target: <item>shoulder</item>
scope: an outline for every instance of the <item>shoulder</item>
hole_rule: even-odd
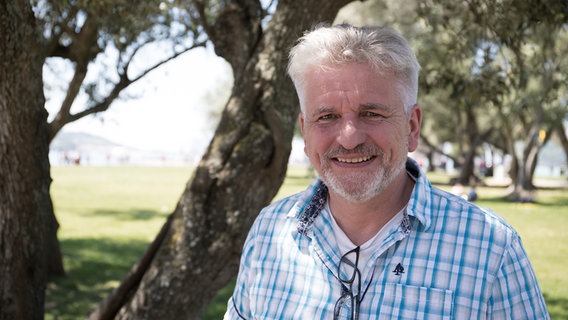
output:
[[[259,219],[273,219],[275,218],[280,219],[284,217],[296,218],[309,206],[312,199],[320,189],[322,182],[317,177],[306,189],[302,191],[275,201],[264,208],[259,215]]]
[[[468,239],[474,242],[499,246],[503,248],[509,246],[518,235],[515,229],[497,213],[487,208],[482,207],[431,185],[431,184],[422,172],[416,181],[415,189],[409,203],[409,214],[415,216],[421,223],[425,231],[444,234],[462,239]]]
[[[458,221],[466,226],[470,228],[481,228],[479,232],[491,230],[490,231],[498,233],[508,238],[518,236],[516,230],[500,215],[489,208],[483,207],[440,189],[432,186],[432,201],[437,212],[437,216],[452,220]],[[469,229],[468,232],[473,232],[477,229]]]
[[[300,192],[275,201],[262,209],[255,221],[251,230],[252,233],[257,233],[274,232],[285,225],[296,228],[298,224],[300,215],[304,212],[309,205],[311,199],[318,188],[321,182],[318,178],[305,190]]]

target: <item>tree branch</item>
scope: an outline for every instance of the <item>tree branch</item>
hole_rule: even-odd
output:
[[[52,140],[59,131],[63,128],[65,124],[78,120],[89,115],[94,114],[108,110],[110,106],[119,96],[122,91],[132,84],[138,81],[148,74],[161,66],[185,53],[198,47],[204,47],[206,43],[204,42],[199,42],[187,47],[180,51],[148,68],[143,72],[134,78],[130,79],[127,74],[127,66],[119,75],[119,81],[108,95],[101,101],[94,104],[94,105],[74,114],[70,114],[70,108],[78,92],[77,91],[73,97],[71,91],[75,92],[81,86],[84,75],[81,81],[78,80],[80,74],[76,71],[77,81],[72,81],[71,83],[73,87],[68,90],[68,94],[61,109],[55,119],[49,124],[50,130],[50,136]],[[127,65],[132,61],[132,56]]]
[[[75,73],[72,79],[69,84],[66,95],[56,116],[48,125],[49,137],[49,141],[51,142],[64,125],[72,121],[73,121],[70,114],[70,110],[76,98],[80,91],[83,82],[86,76],[88,70],[88,66],[83,63],[76,63]]]
[[[211,36],[214,32],[211,25],[207,22],[206,16],[205,7],[202,1],[194,0],[190,2],[194,5],[197,13],[197,17],[194,22],[197,24],[201,25],[205,32],[208,36],[208,38],[211,38]],[[192,18],[194,18],[193,16],[192,14]]]
[[[71,29],[68,26],[70,22],[76,15],[79,9],[78,7],[73,6],[65,16],[65,17],[61,22],[54,24],[51,29],[51,37],[47,43],[46,48],[46,57],[60,57],[70,59],[70,48],[67,46],[61,45],[60,41],[62,35],[66,33],[72,38],[74,38],[75,32]],[[56,32],[57,26],[61,31]]]

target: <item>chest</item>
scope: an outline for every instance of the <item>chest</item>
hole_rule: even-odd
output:
[[[399,317],[417,319],[425,318],[450,319],[464,306],[477,305],[481,308],[476,311],[462,309],[465,313],[470,315],[483,309],[488,290],[487,285],[487,275],[479,270],[488,270],[487,261],[479,258],[484,256],[474,244],[460,243],[448,238],[441,238],[422,232],[417,236],[411,233],[407,236],[393,236],[384,241],[384,246],[370,259],[371,271],[361,282],[360,319],[390,319]],[[252,264],[250,293],[251,309],[256,319],[333,319],[334,306],[343,293],[342,285],[337,276],[337,267],[339,260],[327,242],[324,236],[300,242],[287,238],[272,242],[266,256]]]

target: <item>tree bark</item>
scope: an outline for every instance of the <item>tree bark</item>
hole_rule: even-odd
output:
[[[254,8],[260,5],[257,1],[234,1],[230,11],[220,15],[231,28],[217,31],[226,35],[216,49],[219,54],[238,54],[243,56],[227,59],[233,67],[235,82],[232,94],[226,106],[214,138],[191,179],[168,223],[163,239],[155,253],[148,252],[152,260],[145,269],[132,270],[140,274],[140,281],[123,282],[117,291],[120,295],[112,295],[91,315],[91,319],[197,319],[219,289],[225,286],[236,274],[243,242],[252,223],[259,211],[273,199],[285,176],[295,124],[299,110],[296,95],[286,73],[287,56],[289,49],[304,30],[319,22],[331,22],[340,8],[350,1],[346,0],[324,1],[280,1],[272,19],[264,30]],[[241,32],[243,27],[258,26],[256,30]],[[119,310],[104,307],[110,305],[121,305]]]
[[[44,105],[42,74],[43,59],[39,36],[36,32],[33,12],[28,1],[3,1],[0,5],[0,82],[0,288],[0,319],[43,319],[46,278],[43,240],[47,221],[44,214],[51,205],[49,190],[51,180],[49,175],[47,115]]]
[[[47,275],[49,277],[60,277],[65,276],[66,272],[65,271],[63,257],[60,244],[57,236],[60,225],[55,215],[53,207],[50,200],[49,205],[45,207],[46,228],[44,238],[45,264]]]

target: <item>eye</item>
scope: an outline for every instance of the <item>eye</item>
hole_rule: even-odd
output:
[[[364,111],[360,113],[360,117],[364,118],[373,119],[381,119],[385,117],[381,114],[375,112],[369,111]]]
[[[324,114],[319,116],[317,119],[318,122],[328,122],[336,119],[339,117],[335,114],[330,113],[328,114]]]

